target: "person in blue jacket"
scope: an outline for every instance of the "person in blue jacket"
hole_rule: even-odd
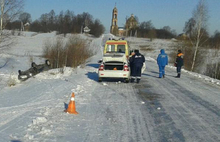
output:
[[[157,58],[157,62],[159,69],[159,78],[162,78],[163,77],[164,79],[165,75],[165,66],[168,65],[168,58],[167,54],[166,54],[164,49],[162,49],[161,48],[160,53]]]
[[[135,51],[135,55],[132,56],[129,60],[130,60],[131,68],[131,82],[134,82],[135,78],[137,81],[136,81],[138,84],[141,78],[141,70],[143,66],[144,61],[145,63],[145,58],[141,53],[140,55],[139,50],[135,50],[134,53]]]

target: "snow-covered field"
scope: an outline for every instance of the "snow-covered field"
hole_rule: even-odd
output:
[[[163,80],[158,79],[157,68],[155,60],[161,48],[165,49],[168,52],[175,42],[171,40],[155,40],[150,43],[148,39],[128,38],[131,43],[131,48],[135,49],[146,45],[154,50],[140,52],[145,55],[146,59],[147,68],[139,85],[122,83],[119,81],[110,81],[98,83],[97,73],[98,65],[97,61],[102,57],[102,47],[104,42],[110,35],[104,35],[99,38],[95,38],[79,35],[86,40],[91,40],[89,47],[97,54],[87,60],[86,66],[79,66],[74,69],[66,67],[63,74],[55,69],[41,73],[30,79],[24,82],[20,82],[17,78],[18,70],[25,70],[29,68],[32,60],[38,64],[43,63],[45,59],[41,57],[45,41],[57,38],[55,33],[38,34],[34,33],[24,33],[23,36],[14,37],[17,43],[13,46],[0,52],[0,142],[14,141],[21,142],[39,141],[52,142],[74,142],[103,142],[152,141],[191,141],[209,140],[211,141],[220,140],[218,127],[220,123],[218,119],[220,107],[219,104],[220,99],[219,90],[220,81],[198,74],[183,70],[183,79],[179,80],[175,80],[175,68],[170,64],[167,69],[167,77]],[[70,100],[72,91],[75,93],[77,115],[68,114],[64,112]],[[196,102],[200,104],[204,107],[208,107],[215,115],[209,112],[204,111]],[[145,96],[141,93],[141,89],[148,93],[152,94],[151,98]],[[213,116],[210,123],[208,116]],[[206,136],[207,131],[213,135]],[[189,131],[195,132],[194,137]],[[180,90],[183,94],[177,94]],[[15,86],[8,86],[11,84],[15,84]],[[190,98],[194,101],[192,101],[185,98]],[[197,125],[193,123],[199,121]],[[210,96],[205,95],[209,92]],[[187,97],[183,96],[185,92]],[[202,131],[198,133],[198,129]],[[201,90],[196,89],[201,87]]]

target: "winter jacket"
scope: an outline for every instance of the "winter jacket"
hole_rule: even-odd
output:
[[[178,53],[177,56],[175,64],[176,64],[176,67],[180,67],[183,66],[184,62],[183,57],[183,53]]]
[[[144,62],[145,62],[145,58],[142,54],[138,53],[136,53],[136,54],[132,56],[129,60],[130,60],[130,64],[133,66],[137,66],[135,67],[139,66],[137,67],[142,67]]]
[[[164,66],[168,65],[168,57],[164,50],[165,49],[161,49],[161,51],[159,52],[162,52],[158,55],[157,60],[158,67],[159,66]]]

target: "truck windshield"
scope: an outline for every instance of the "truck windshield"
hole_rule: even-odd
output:
[[[117,52],[124,53],[125,53],[125,45],[118,45],[117,48]]]
[[[106,53],[107,52],[108,53],[115,52],[115,45],[107,45]]]

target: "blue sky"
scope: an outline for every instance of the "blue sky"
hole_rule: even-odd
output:
[[[195,8],[199,0],[25,0],[24,12],[27,12],[31,14],[32,20],[36,20],[43,14],[48,13],[52,10],[54,10],[57,16],[63,9],[64,13],[67,10],[73,11],[75,15],[80,14],[84,12],[88,12],[92,15],[94,19],[99,19],[105,27],[108,33],[111,25],[112,11],[116,2],[116,6],[118,10],[118,24],[121,28],[125,24],[125,20],[126,16],[133,14],[139,18],[139,22],[147,21],[151,20],[155,28],[162,28],[165,26],[169,26],[179,34],[183,32],[183,28],[187,20],[192,17],[192,12]],[[207,4],[209,12],[208,29],[209,32],[212,36],[216,29],[217,30],[220,31],[220,0],[207,0]]]

